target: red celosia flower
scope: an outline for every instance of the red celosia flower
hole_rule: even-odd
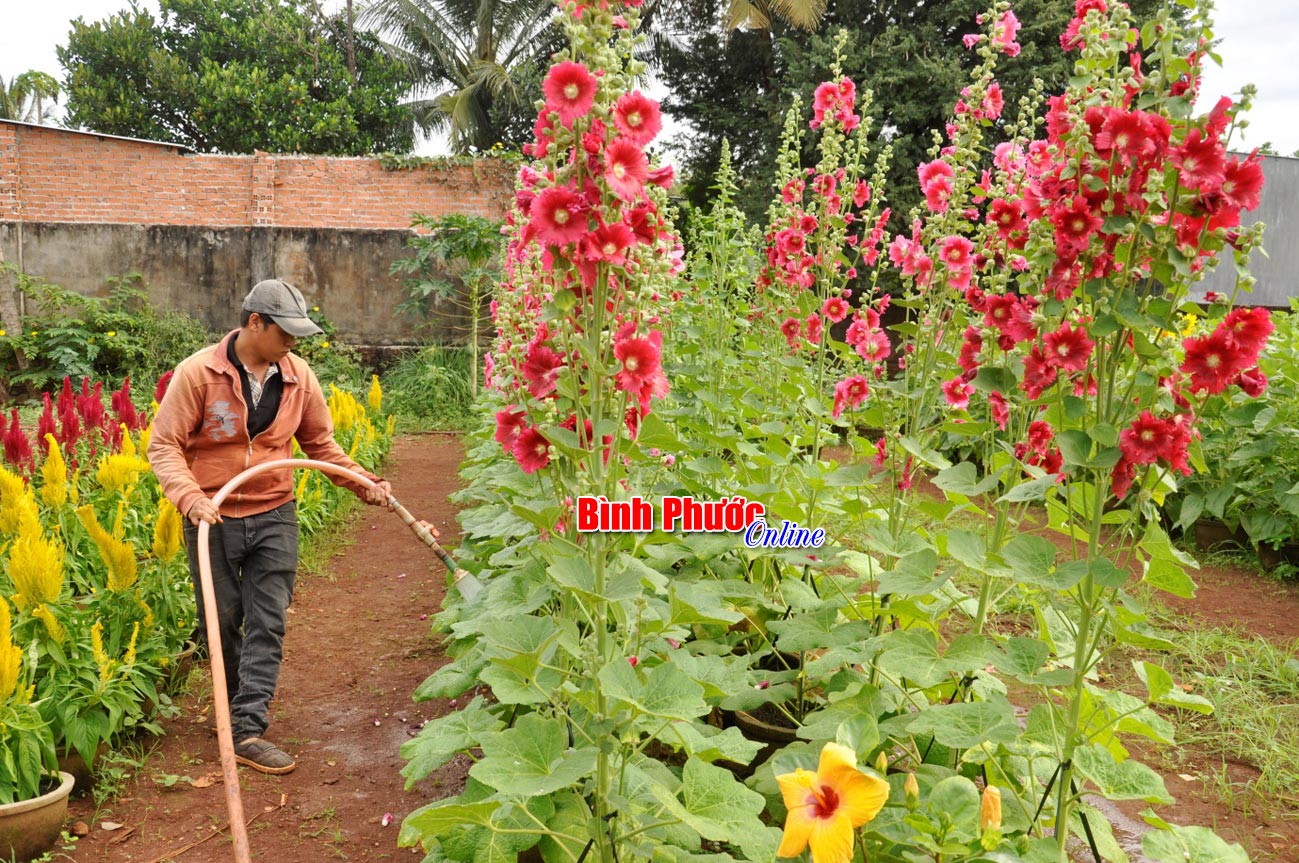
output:
[[[514,444],[522,430],[526,421],[526,415],[524,411],[515,409],[515,405],[511,405],[495,413],[496,426],[495,439],[500,444],[506,452],[512,452]]]
[[[639,91],[631,91],[618,98],[614,111],[614,123],[621,135],[625,138],[642,147],[650,143],[660,131],[662,126],[659,104]]]
[[[605,155],[605,178],[611,188],[620,198],[631,201],[641,194],[648,176],[648,160],[641,148],[631,141],[624,138],[619,138],[610,144]]]
[[[822,307],[822,314],[830,321],[834,323],[840,322],[846,318],[851,309],[847,300],[840,296],[833,296],[826,299]]]
[[[866,400],[869,394],[869,385],[867,379],[860,375],[855,375],[837,383],[835,387],[832,415],[835,419],[839,418],[845,409],[855,409]]]
[[[518,433],[513,444],[512,451],[522,470],[526,473],[531,474],[545,467],[550,460],[549,451],[549,442],[536,427],[529,427]]]
[[[597,87],[597,80],[584,64],[571,61],[565,61],[552,66],[543,83],[543,92],[548,110],[557,112],[561,123],[568,126],[576,119],[587,114],[592,107]]]
[[[1182,186],[1188,188],[1195,188],[1205,191],[1219,188],[1225,180],[1225,148],[1215,136],[1205,137],[1200,129],[1192,129],[1180,146],[1172,150],[1172,161],[1179,168],[1178,179]]]
[[[1191,390],[1195,392],[1206,391],[1211,394],[1222,393],[1246,363],[1239,362],[1240,350],[1233,344],[1228,330],[1220,327],[1207,336],[1184,339],[1185,358],[1179,369],[1190,377]]]
[[[543,190],[533,202],[531,224],[541,242],[551,245],[560,246],[579,241],[587,233],[587,220],[583,212],[582,200],[567,186],[555,186]]]
[[[961,376],[942,383],[942,390],[948,405],[954,409],[961,410],[968,408],[970,395],[973,391],[968,382]]]
[[[171,381],[174,375],[174,371],[169,370],[160,377],[155,387],[154,398],[155,401],[161,403]]]
[[[33,464],[33,452],[29,441],[21,427],[17,408],[13,408],[11,416],[12,421],[10,426],[3,436],[3,451],[5,461],[18,468],[22,473],[30,470]],[[3,420],[0,416],[0,429],[4,429]]]
[[[650,338],[642,337],[627,337],[615,341],[614,349],[615,355],[621,364],[621,369],[616,376],[617,386],[624,391],[637,392],[659,372],[661,359],[660,345]]]
[[[1084,371],[1094,348],[1094,343],[1082,327],[1074,328],[1066,322],[1056,331],[1045,335],[1043,340],[1050,360],[1057,368],[1072,371]]]
[[[1261,166],[1256,158],[1252,157],[1244,161],[1234,157],[1227,162],[1224,171],[1223,180],[1218,192],[1235,208],[1251,211],[1258,207],[1264,178]]]

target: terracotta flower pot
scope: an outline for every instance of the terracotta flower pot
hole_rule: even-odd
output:
[[[39,797],[29,800],[0,805],[0,859],[25,863],[50,851],[55,845],[67,816],[67,801],[75,781],[71,774],[60,772],[60,783],[56,788]]]

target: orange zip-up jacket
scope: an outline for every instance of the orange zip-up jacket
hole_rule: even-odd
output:
[[[228,359],[227,343],[239,333],[236,329],[215,345],[199,351],[179,364],[155,417],[147,456],[166,496],[184,516],[200,497],[211,497],[235,475],[256,464],[292,457],[291,441],[295,436],[301,449],[308,457],[350,468],[377,482],[380,478],[358,466],[335,441],[332,421],[319,381],[303,359],[292,353],[279,363],[283,382],[282,400],[271,426],[250,440],[240,372]],[[275,470],[254,477],[229,496],[219,509],[223,516],[244,517],[268,511],[294,499],[294,472]],[[356,482],[330,476],[333,481],[355,492],[363,491]]]

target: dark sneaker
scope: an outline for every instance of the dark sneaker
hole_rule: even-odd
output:
[[[263,773],[273,775],[284,775],[294,770],[296,763],[293,758],[270,742],[256,737],[252,737],[235,744],[234,748],[236,761]]]

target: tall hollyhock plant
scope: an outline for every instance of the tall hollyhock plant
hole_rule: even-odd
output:
[[[935,482],[953,495],[992,494],[995,513],[982,537],[952,531],[948,550],[984,580],[973,623],[979,632],[995,609],[996,581],[1009,577],[1030,587],[1039,602],[1039,642],[1067,677],[1062,700],[1046,700],[1035,709],[1055,730],[1059,768],[1045,786],[1017,789],[1029,799],[1053,796],[1056,851],[1064,862],[1069,834],[1080,827],[1079,794],[1107,791],[1107,772],[1118,769],[1114,753],[1095,742],[1112,736],[1132,704],[1090,683],[1087,677],[1113,641],[1159,646],[1125,589],[1134,560],[1145,583],[1187,597],[1195,588],[1158,522],[1154,503],[1197,467],[1197,418],[1206,402],[1236,388],[1255,395],[1265,386],[1256,365],[1272,327],[1264,309],[1232,309],[1229,302],[1194,303],[1188,290],[1216,264],[1215,255],[1230,256],[1241,274],[1262,228],[1241,228],[1241,212],[1256,208],[1263,175],[1256,156],[1229,154],[1227,142],[1242,105],[1225,98],[1201,115],[1194,110],[1206,50],[1183,54],[1181,45],[1205,45],[1209,21],[1196,13],[1187,32],[1165,13],[1138,31],[1125,5],[1079,0],[1060,45],[1078,56],[1068,91],[1049,98],[1039,129],[1013,128],[985,166],[971,140],[1000,109],[993,72],[998,55],[1010,53],[1001,24],[1011,12],[1000,4],[984,15],[991,28],[965,38],[984,63],[957,105],[946,144],[919,171],[927,205],[912,234],[894,239],[892,258],[917,294],[940,294],[939,337],[916,349],[957,354],[935,401],[964,439],[979,442],[980,460],[942,470]],[[1071,540],[1063,559],[1047,538],[1013,534],[1029,500],[1045,504],[1051,525]],[[1164,669],[1145,664],[1150,703],[1204,709],[1175,691]],[[1161,780],[1139,764],[1123,764],[1151,802],[1168,799]],[[1203,335],[1177,336],[1187,314],[1209,320]],[[1145,841],[1151,852],[1166,841],[1156,833]],[[1164,743],[1160,730],[1137,728]]]
[[[515,206],[507,221],[504,277],[491,306],[499,335],[487,363],[487,403],[492,404],[496,458],[489,475],[497,485],[528,499],[508,501],[507,519],[525,519],[536,531],[494,557],[481,591],[445,611],[442,620],[454,620],[456,664],[426,681],[416,696],[459,695],[480,681],[491,687],[493,700],[475,699],[459,713],[429,725],[409,749],[408,778],[417,779],[459,751],[481,751],[460,797],[431,804],[407,816],[401,840],[457,860],[477,859],[488,846],[510,857],[540,843],[543,856],[606,862],[643,856],[662,844],[697,851],[703,838],[752,843],[769,859],[776,845],[757,817],[763,800],[722,769],[691,756],[678,776],[644,755],[652,736],[709,734],[704,688],[665,655],[670,642],[657,635],[669,625],[666,581],[640,559],[643,535],[578,532],[574,507],[582,497],[624,501],[638,493],[634,442],[669,387],[662,365],[666,342],[660,311],[679,288],[682,250],[665,212],[672,168],[659,165],[649,149],[662,125],[658,105],[637,87],[645,67],[633,59],[639,3],[565,4],[559,12],[572,46],[556,56],[543,81],[535,139],[525,150],[534,160],[519,170]],[[729,802],[725,825],[692,815],[704,805],[693,789],[724,778]]]

